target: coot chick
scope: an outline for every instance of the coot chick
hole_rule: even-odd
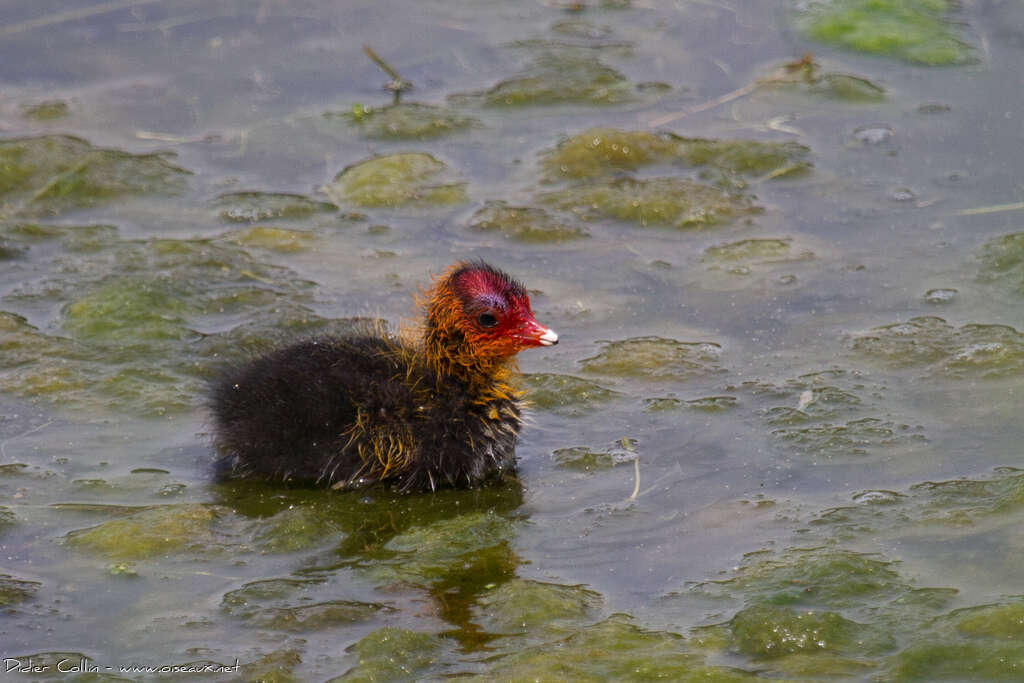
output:
[[[509,384],[516,369],[511,359],[523,348],[557,344],[558,335],[535,321],[525,288],[503,272],[482,262],[459,262],[440,275],[424,296],[425,318],[420,339],[408,340],[379,333],[312,339],[282,348],[226,372],[213,383],[210,400],[222,475],[308,483],[340,489],[385,482],[402,491],[476,485],[514,468],[514,449],[522,417],[522,393]]]

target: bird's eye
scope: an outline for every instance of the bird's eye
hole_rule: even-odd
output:
[[[490,313],[482,313],[477,318],[477,322],[480,327],[486,329],[495,327],[498,323],[497,317]]]

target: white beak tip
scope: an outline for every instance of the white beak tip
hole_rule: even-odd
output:
[[[547,329],[539,338],[540,344],[544,346],[550,346],[554,345],[558,343],[558,336],[552,329]]]

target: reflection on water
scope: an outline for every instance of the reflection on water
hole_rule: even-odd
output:
[[[0,652],[30,680],[70,680],[57,666],[99,666],[79,680],[162,679],[172,666],[224,666],[210,680],[410,680],[474,674],[501,680],[1014,680],[1023,664],[1021,543],[1022,247],[1017,111],[1024,13],[1016,3],[888,2],[628,2],[219,3],[150,1],[67,8],[45,3],[0,9],[0,586]],[[217,368],[298,337],[338,333],[413,316],[415,291],[454,258],[484,257],[534,286],[531,302],[562,336],[558,348],[520,358],[533,409],[519,446],[519,477],[479,490],[407,496],[376,489],[344,493],[214,481],[203,387]]]

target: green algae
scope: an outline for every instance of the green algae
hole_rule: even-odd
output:
[[[15,243],[29,247],[33,244],[58,241],[64,250],[70,252],[93,252],[101,250],[117,239],[117,227],[110,225],[52,225],[36,223],[9,223],[0,225],[0,232]]]
[[[318,510],[305,506],[289,508],[278,513],[269,519],[261,522],[260,529],[255,538],[255,542],[261,551],[272,553],[286,553],[298,551],[332,542],[337,543],[341,529],[330,519],[326,517]]]
[[[293,230],[267,226],[255,226],[227,236],[228,241],[244,247],[253,247],[281,253],[292,253],[311,250],[316,240],[315,234],[307,231]]]
[[[181,341],[196,334],[186,328],[183,315],[186,307],[183,301],[158,282],[122,279],[111,283],[92,291],[77,299],[64,310],[63,327],[77,338],[119,343],[153,340],[174,340]]]
[[[809,53],[801,59],[786,64],[769,78],[760,82],[760,86],[770,86],[788,88],[798,88],[807,94],[850,103],[876,103],[885,100],[885,89],[865,77],[835,72],[822,72]]]
[[[960,38],[949,15],[957,5],[950,0],[833,0],[829,2],[816,2],[802,3],[796,11],[797,26],[812,39],[858,51],[898,58],[909,62],[930,65],[951,65],[968,63],[974,59],[973,49]]]
[[[824,611],[798,610],[778,606],[758,605],[745,608],[736,614],[729,622],[732,646],[742,653],[753,657],[770,658],[801,653],[825,652],[839,654],[860,650],[872,634],[869,628],[845,618],[836,612]]]
[[[47,100],[36,104],[26,105],[21,108],[21,116],[26,119],[39,122],[47,122],[66,117],[70,112],[70,108],[67,102],[60,100]]]
[[[354,105],[351,112],[345,115],[359,128],[361,134],[371,139],[416,140],[430,140],[481,126],[480,121],[473,117],[461,114],[450,108],[407,102],[377,108]],[[333,112],[325,112],[324,117],[331,118],[339,115]]]
[[[627,131],[604,128],[592,128],[575,135],[561,142],[553,149],[547,151],[542,155],[541,166],[547,179],[556,180],[561,178],[576,179],[589,178],[621,171],[633,171],[643,166],[658,163],[667,163],[677,158],[680,138],[667,133],[652,133],[644,131]]]
[[[650,398],[645,398],[643,402],[645,409],[650,412],[667,412],[679,409],[684,405],[682,400],[674,397],[654,397]]]
[[[532,638],[546,632],[565,630],[579,622],[593,618],[603,602],[600,594],[581,586],[565,585],[516,578],[508,581],[482,595],[476,608],[483,626],[490,632],[506,636],[516,634],[526,635]]]
[[[1024,603],[1017,602],[1009,604],[979,606],[960,611],[955,615],[959,618],[956,626],[957,630],[972,637],[986,637],[1021,642],[1024,638]]]
[[[334,204],[315,200],[300,194],[245,191],[222,194],[214,201],[213,205],[222,220],[234,223],[253,223],[277,220],[286,220],[301,221],[317,215],[334,213],[338,210]]]
[[[400,680],[422,679],[441,654],[444,647],[444,640],[437,635],[392,627],[385,627],[371,632],[348,649],[359,657],[359,663],[343,675],[332,680],[339,683],[344,682]]]
[[[555,148],[544,153],[541,165],[547,180],[569,179],[576,180],[634,171],[642,167],[656,164],[673,163],[702,168],[715,175],[766,175],[772,177],[791,175],[808,170],[810,150],[806,146],[791,142],[776,143],[747,140],[722,140],[680,137],[669,133],[652,133],[644,131],[628,131],[606,128],[595,128],[586,130],[563,141]]]
[[[712,264],[730,264],[738,262],[745,262],[758,265],[802,260],[813,258],[814,254],[808,250],[794,250],[792,238],[751,238],[710,247],[705,250],[702,262]]]
[[[210,359],[243,358],[251,345],[266,348],[262,335],[280,342],[283,332],[329,329],[333,324],[314,315],[301,303],[309,299],[310,284],[296,279],[290,271],[255,261],[245,250],[222,241],[157,239],[122,241],[110,226],[46,226],[18,223],[9,232],[34,248],[35,244],[58,243],[62,249],[53,260],[53,268],[67,275],[61,279],[27,278],[7,297],[32,304],[61,305],[61,328],[70,338],[44,334],[17,316],[0,312],[0,327],[7,332],[1,345],[7,353],[0,361],[0,388],[16,395],[78,405],[105,404],[113,408],[151,415],[191,409],[209,373]],[[237,331],[202,334],[198,329],[212,321],[241,315],[248,321]],[[335,327],[349,329],[351,325],[338,323]]]
[[[842,537],[879,533],[896,523],[908,533],[913,527],[918,533],[933,534],[935,528],[943,527],[952,532],[1018,513],[1024,505],[1024,472],[1013,468],[998,468],[993,476],[984,478],[968,478],[916,484],[903,493],[880,491],[862,492],[854,498],[856,505],[833,508],[822,513],[812,524],[829,528],[835,534]]]
[[[450,96],[451,103],[498,107],[544,106],[571,104],[596,105],[616,105],[635,101],[639,96],[636,85],[630,82],[622,73],[607,65],[593,55],[581,51],[565,49],[538,53],[522,74],[502,81],[485,91]]]
[[[736,397],[730,396],[710,396],[685,401],[684,404],[687,408],[711,413],[715,413],[733,409],[737,406],[737,401]]]
[[[513,525],[511,521],[492,513],[478,512],[458,516],[432,524],[413,527],[395,536],[386,544],[385,549],[395,555],[390,566],[397,576],[412,580],[434,579],[443,577],[455,566],[461,566],[467,556],[491,549],[512,536]]]
[[[30,138],[0,140],[0,206],[8,213],[24,215],[48,215],[102,204],[125,196],[138,195],[173,195],[185,190],[190,172],[176,166],[169,161],[172,155],[164,154],[135,155],[117,150],[96,148],[84,140],[69,136],[53,135]]]
[[[0,574],[0,607],[6,608],[32,599],[42,585],[40,582],[19,579],[6,574]]]
[[[24,255],[26,250],[9,243],[6,240],[0,239],[0,261],[11,260],[22,257]]]
[[[981,258],[982,264],[979,280],[988,283],[1002,283],[1017,295],[1024,295],[1024,232],[1018,232],[992,239],[985,243],[982,249]]]
[[[804,374],[779,385],[751,381],[728,389],[749,391],[759,399],[769,399],[760,413],[764,424],[772,428],[771,435],[780,442],[806,455],[831,458],[852,455],[861,456],[883,448],[910,448],[928,442],[920,428],[875,415],[876,402],[885,388],[866,384],[858,373],[837,369]],[[780,406],[779,399],[787,402]]]
[[[1019,681],[1024,667],[1024,646],[1015,643],[993,642],[969,643],[933,641],[913,644],[895,656],[892,666],[887,673],[887,681],[937,681],[941,680],[962,681]]]
[[[13,526],[17,523],[18,519],[14,512],[5,506],[0,506],[0,531],[2,531],[8,527]]]
[[[93,554],[100,555],[111,561],[150,559],[175,553],[192,551],[201,552],[214,541],[210,526],[218,515],[216,507],[197,504],[161,506],[145,509],[125,517],[112,520],[91,528],[71,532],[64,538],[70,547]]]
[[[411,204],[422,205],[446,205],[462,203],[467,200],[464,183],[438,183],[446,174],[447,165],[427,153],[403,153],[369,158],[346,168],[337,175],[332,183],[324,188],[328,196],[339,204],[347,202],[362,207],[393,207]]]
[[[556,218],[542,208],[523,206],[508,206],[505,202],[491,201],[472,215],[469,227],[478,232],[497,232],[509,240],[532,244],[555,244],[590,236],[586,231]]]
[[[855,352],[894,367],[924,367],[934,373],[950,377],[994,377],[1017,374],[1024,370],[1024,336],[1013,327],[1002,325],[968,324],[958,328],[954,327],[941,318],[930,316],[913,318],[905,322],[882,326],[854,336],[850,345]]]
[[[885,99],[885,90],[880,86],[865,78],[848,74],[834,73],[824,73],[817,78],[807,87],[810,93],[823,96],[828,98],[851,102],[878,102]]]
[[[725,371],[720,364],[721,348],[718,344],[707,342],[682,342],[672,339],[649,336],[602,342],[604,346],[597,355],[584,359],[580,363],[585,371],[613,376],[634,377],[656,380],[684,380]]]
[[[265,683],[299,683],[302,679],[293,672],[302,662],[302,649],[292,647],[277,649],[255,660],[241,666],[240,670],[244,680]]]
[[[85,351],[67,339],[45,335],[29,324],[23,317],[0,310],[0,364],[0,387],[16,395],[44,395],[63,396],[66,392],[86,388],[90,385],[86,378],[78,376],[74,363],[87,357]]]
[[[751,198],[738,192],[720,188],[683,178],[666,177],[641,180],[621,178],[575,186],[556,191],[540,194],[540,200],[562,210],[571,211],[584,220],[611,218],[645,226],[664,226],[685,229],[715,226],[739,217],[753,215],[763,211]]]
[[[529,405],[537,409],[551,412],[566,417],[581,417],[589,414],[601,405],[609,402],[621,395],[592,381],[568,375],[549,373],[530,373],[523,376],[523,382],[528,391],[527,398]]]
[[[809,455],[832,457],[847,455],[865,455],[872,449],[919,443],[925,443],[926,439],[911,426],[873,417],[865,417],[841,423],[829,423],[817,424],[805,427],[790,427],[773,431],[771,434],[783,442],[800,450]],[[798,421],[791,418],[787,422],[792,424]],[[777,424],[782,422],[776,417]]]
[[[492,659],[489,663],[488,678],[506,681],[553,681],[557,680],[590,681],[624,680],[637,681],[670,680],[691,683],[698,681],[728,682],[749,680],[752,676],[740,671],[726,668],[705,666],[700,657],[692,653],[682,637],[671,632],[647,630],[637,626],[625,615],[615,615],[603,621],[580,629],[563,639],[523,649]]]
[[[1021,641],[1023,613],[1019,597],[1009,599],[1001,603],[984,605],[955,610],[929,621],[917,633],[909,645],[891,658],[886,680],[898,681],[931,680],[983,680],[988,681],[1019,680],[1024,661],[1024,645]]]
[[[290,632],[313,632],[363,622],[373,618],[386,609],[383,604],[343,600],[316,601],[314,596],[309,595],[322,581],[306,579],[267,579],[248,583],[224,595],[221,603],[222,611],[242,620],[250,627]]]
[[[613,468],[620,464],[636,460],[636,453],[632,449],[633,441],[627,439],[616,443],[610,449],[601,451],[584,446],[578,446],[561,448],[554,451],[553,455],[559,468],[563,469],[587,472]]]
[[[762,557],[755,554],[739,569],[735,577],[703,585],[706,590],[742,593],[765,604],[793,607],[826,607],[834,609],[855,607],[869,602],[895,598],[909,589],[909,584],[894,568],[894,563],[874,554],[861,553],[830,547],[789,549],[777,556]]]

